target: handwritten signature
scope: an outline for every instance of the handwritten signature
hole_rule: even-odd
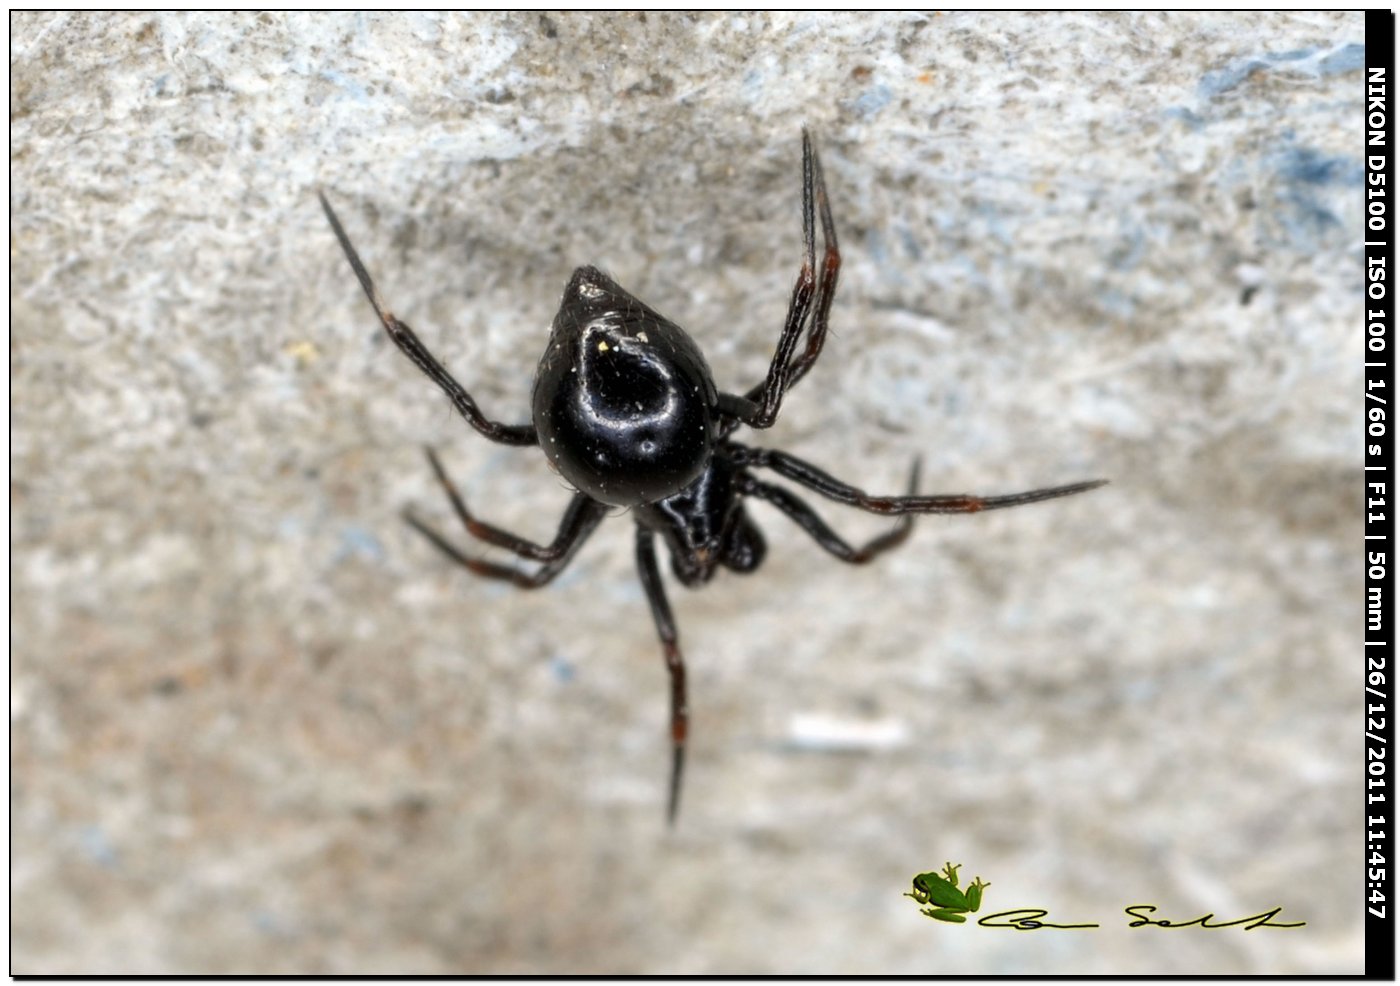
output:
[[[1125,913],[1134,919],[1127,924],[1131,928],[1147,927],[1170,928],[1199,927],[1205,929],[1214,929],[1241,926],[1247,931],[1262,927],[1283,928],[1303,927],[1307,922],[1276,922],[1272,920],[1278,916],[1282,908],[1278,907],[1256,914],[1227,921],[1216,920],[1215,913],[1208,913],[1188,921],[1173,921],[1154,917],[1145,912],[1155,912],[1159,909],[1154,905],[1138,904],[1124,908]],[[1032,931],[1046,929],[1080,929],[1101,927],[1096,923],[1059,923],[1042,920],[1049,914],[1048,910],[1037,908],[1020,908],[989,915],[976,922],[981,926],[1007,928],[1022,931]]]

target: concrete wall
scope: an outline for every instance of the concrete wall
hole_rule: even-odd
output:
[[[1357,972],[1360,968],[1360,302],[1361,14],[527,15],[451,17],[16,14],[11,49],[12,969],[17,972]],[[660,652],[633,568],[630,518],[611,518],[554,587],[527,594],[455,570],[397,517],[406,504],[454,528],[419,446],[434,444],[482,516],[544,540],[569,497],[537,452],[489,445],[383,337],[318,209],[314,191],[326,188],[389,301],[495,416],[521,421],[557,295],[574,265],[593,262],[691,331],[725,389],[743,390],[765,371],[800,258],[800,125],[821,149],[846,262],[826,355],[758,443],[786,448],[875,490],[897,491],[917,454],[930,489],[995,493],[1103,476],[1113,485],[1083,497],[976,517],[926,518],[902,550],[865,569],[841,566],[774,510],[755,507],[771,548],[763,571],[672,594],[692,675],[693,744],[680,825],[663,824],[666,698]],[[990,883],[983,912],[1031,904],[1101,929],[1023,934],[930,922],[901,892],[949,859]],[[1300,930],[1128,930],[1121,908],[1138,902],[1179,919],[1281,908]],[[821,513],[854,539],[885,523],[824,502]]]

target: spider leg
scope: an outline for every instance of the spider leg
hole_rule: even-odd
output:
[[[804,259],[791,296],[787,317],[765,379],[741,397],[721,394],[720,411],[754,428],[768,428],[775,422],[785,392],[805,375],[820,354],[825,340],[828,316],[833,298],[841,260],[820,160],[812,145],[810,135],[803,129],[803,221]],[[821,220],[824,254],[819,278],[816,271],[815,220],[818,212]],[[807,343],[802,353],[793,358],[805,326],[807,330]]]
[[[814,510],[799,497],[784,488],[772,485],[747,476],[743,488],[745,494],[756,496],[774,505],[807,532],[824,549],[841,560],[853,564],[866,564],[881,554],[899,546],[909,537],[914,521],[914,514],[903,514],[889,531],[872,539],[859,548],[853,547],[830,528]],[[917,458],[911,471],[909,494],[913,495],[917,491],[920,463]]]
[[[509,548],[526,557],[543,559],[545,563],[533,571],[474,558],[467,555],[409,510],[404,511],[404,519],[454,562],[483,577],[509,581],[522,588],[531,589],[540,587],[551,581],[568,565],[574,554],[606,515],[607,507],[579,493],[574,496],[564,514],[554,541],[549,546],[541,546],[489,525],[478,525],[491,533],[487,536],[472,527],[480,522],[468,522],[468,530],[490,543]],[[456,492],[449,486],[449,496]],[[454,497],[454,507],[459,498]]]
[[[679,802],[688,722],[685,665],[678,641],[678,634],[657,566],[652,531],[639,525],[637,529],[636,554],[640,580],[646,593],[663,649],[663,653],[670,679],[670,725],[673,755],[669,786],[667,817],[669,824],[674,825]]]
[[[562,528],[554,541],[547,545],[542,545],[511,533],[477,518],[470,513],[462,497],[432,448],[425,446],[424,451],[438,480],[446,492],[459,519],[470,534],[490,544],[510,551],[522,558],[545,562],[555,560],[572,547],[563,538],[564,532]]]
[[[1005,495],[986,497],[967,494],[876,496],[838,480],[814,466],[792,455],[776,450],[731,445],[729,453],[735,464],[767,468],[832,500],[883,515],[971,513],[1018,506],[1085,492],[1105,485],[1108,480],[1096,480]]]
[[[820,160],[814,149],[812,159],[817,211],[822,227],[824,252],[821,277],[818,283],[814,313],[807,335],[807,343],[803,353],[789,364],[787,379],[783,386],[784,394],[804,376],[821,353],[827,332],[828,318],[834,295],[841,262],[839,247]],[[803,230],[808,244],[812,239],[810,229]],[[807,224],[812,220],[809,208],[804,217]],[[804,128],[804,144],[809,140]]]
[[[373,308],[393,342],[432,380],[448,395],[457,409],[468,422],[487,438],[498,443],[518,446],[538,444],[538,439],[533,424],[510,425],[487,419],[469,394],[436,359],[408,325],[393,315],[387,307],[324,194],[318,192],[320,203],[338,241]]]

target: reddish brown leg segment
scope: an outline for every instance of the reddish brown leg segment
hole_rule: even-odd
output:
[[[480,410],[474,399],[436,359],[408,325],[394,316],[380,296],[368,272],[323,193],[318,193],[323,210],[344,253],[382,324],[395,345],[447,394],[457,409],[469,423],[490,440],[507,445],[537,445],[538,441],[533,424],[510,425],[488,419]]]
[[[876,496],[836,479],[808,462],[780,450],[731,446],[733,458],[737,464],[767,468],[834,501],[854,506],[869,512],[886,515],[971,513],[1018,506],[1085,492],[1106,485],[1106,480],[1089,481],[998,496],[958,494],[893,496]]]
[[[636,551],[639,575],[646,594],[662,645],[664,658],[670,678],[670,726],[673,750],[667,813],[668,823],[674,825],[679,803],[688,720],[685,665],[679,646],[677,629],[665,594],[655,555],[653,532],[638,525]]]
[[[853,564],[864,564],[904,543],[912,529],[914,514],[901,515],[892,529],[857,548],[852,546],[839,535],[802,499],[786,489],[745,476],[744,492],[770,502],[806,531],[824,549],[841,560]],[[920,464],[917,459],[912,469],[908,491],[911,496],[917,492]]]
[[[468,556],[410,510],[404,510],[403,518],[453,561],[480,576],[511,582],[521,588],[538,588],[548,583],[566,567],[577,550],[606,515],[607,507],[577,493],[566,510],[554,541],[549,546],[541,546],[489,525],[470,519],[444,472],[439,474],[470,532],[488,542],[512,550],[523,557],[543,560],[543,564],[533,571]]]
[[[777,419],[784,393],[805,374],[820,353],[824,342],[828,317],[840,264],[840,257],[821,166],[808,134],[804,129],[802,197],[804,254],[798,277],[793,289],[785,322],[765,379],[741,397],[722,393],[719,403],[721,412],[752,428],[768,428]],[[816,270],[815,227],[818,210],[822,227],[824,253],[821,272]],[[808,344],[800,356],[793,357],[805,328]]]

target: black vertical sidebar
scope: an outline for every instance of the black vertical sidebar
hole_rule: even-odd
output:
[[[1399,682],[1389,661],[1394,609],[1392,568],[1397,562],[1392,547],[1394,482],[1392,478],[1392,429],[1396,426],[1392,352],[1396,345],[1391,298],[1396,290],[1392,248],[1396,208],[1389,95],[1394,82],[1394,12],[1368,9],[1365,14],[1364,131],[1365,187],[1365,326],[1364,456],[1365,652],[1365,865],[1366,977],[1393,980],[1395,967],[1394,942],[1397,901],[1394,894],[1396,865],[1392,833],[1400,807],[1395,786],[1393,743],[1394,690]]]

